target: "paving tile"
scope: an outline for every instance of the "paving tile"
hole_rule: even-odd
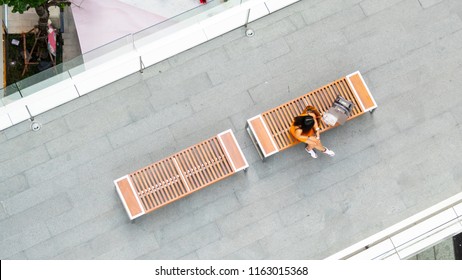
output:
[[[229,65],[234,64],[236,60],[244,59],[245,60],[256,59],[261,62],[265,63],[278,57],[291,51],[289,47],[284,38],[278,38],[273,41],[271,41],[262,45],[257,48],[250,48],[248,44],[240,43],[234,41],[225,45],[225,48],[232,60],[224,65]]]
[[[2,143],[6,142],[7,139],[4,132],[2,130],[0,133],[0,143]]]
[[[259,243],[261,247],[266,253],[268,257],[273,256],[283,249],[294,244],[298,244],[305,237],[322,230],[328,225],[327,219],[317,220],[316,215],[310,215],[308,214],[301,220],[299,222],[284,226],[279,230],[259,240]],[[291,215],[290,211],[280,211],[286,214]],[[285,220],[284,214],[280,213],[280,217]]]
[[[112,196],[96,197],[90,197],[86,200],[74,204],[72,209],[59,215],[55,215],[47,220],[46,224],[52,236],[54,236],[92,220],[102,214],[114,209],[117,205],[120,210],[121,215],[125,215],[120,206],[117,195],[113,189],[107,191],[113,194]],[[87,210],[91,207],[91,211]]]
[[[0,169],[2,172],[0,175],[0,182],[2,182],[9,178],[14,176],[24,171],[29,170],[33,167],[48,161],[51,158],[47,151],[43,145],[34,148],[29,150],[14,157],[0,163]]]
[[[226,115],[221,115],[216,116],[212,112],[206,111],[202,111],[183,121],[171,125],[169,128],[173,136],[179,147],[186,148],[204,140],[217,135],[217,134],[229,129],[235,130],[229,118],[226,116],[228,114],[232,114],[233,109],[237,111],[236,107],[231,107]]]
[[[45,112],[36,117],[37,120],[43,124],[43,125],[55,120],[60,119],[64,116],[73,112],[79,109],[89,105],[91,102],[90,98],[86,95],[85,95],[63,104],[51,110]]]
[[[7,139],[12,139],[22,134],[27,133],[31,131],[30,126],[31,122],[28,120],[21,122],[2,131]]]
[[[25,250],[25,254],[28,259],[53,259],[67,251],[71,251],[75,247],[79,246],[100,235],[124,224],[129,224],[129,219],[125,216],[125,212],[121,207],[101,214],[97,217],[75,227],[51,237],[36,245]]]
[[[245,247],[281,228],[281,224],[276,214],[274,214],[247,226],[230,235],[225,236],[219,240],[197,250],[198,256],[202,259],[220,259]]]
[[[66,212],[73,208],[68,197],[64,194],[59,194],[39,204],[29,208],[22,212],[8,217],[7,219],[0,221],[1,229],[0,233],[2,241],[10,237],[15,236],[20,240],[20,235],[26,232],[30,228],[36,225],[44,225],[47,220]]]
[[[293,259],[291,258],[300,259],[310,259],[315,260],[322,259],[323,253],[328,247],[324,241],[322,236],[308,236],[308,237],[296,243],[282,249],[278,253],[274,255],[270,255],[268,259]]]
[[[43,187],[35,187],[29,188],[3,201],[2,202],[5,208],[10,215],[14,215],[22,212],[53,197],[54,196],[65,190],[60,182],[61,190],[55,186],[52,186],[44,184]],[[47,184],[51,184],[48,181]]]
[[[4,203],[0,204],[0,221],[3,220],[8,217],[8,214],[7,214],[3,205],[3,204]]]
[[[0,182],[0,201],[3,201],[17,194],[22,192],[28,188],[29,188],[28,182],[23,174],[19,174],[8,179],[6,181]]]
[[[158,247],[157,243],[153,235],[146,234],[141,230],[131,224],[125,224],[95,237],[89,241],[82,244],[76,247],[71,248],[57,256],[58,259],[74,259],[76,255],[82,256],[86,259],[112,259],[117,258],[116,253],[120,253],[118,259],[134,259],[138,254],[144,250],[148,251]],[[77,250],[78,254],[74,254]]]
[[[100,122],[93,122],[83,128],[74,130],[69,132],[46,143],[45,145],[52,158],[56,158],[67,152],[77,149],[82,146],[88,145],[93,141],[104,136],[107,132],[108,123],[105,120]]]
[[[275,193],[238,210],[222,218],[217,220],[217,224],[222,232],[227,235],[232,235],[232,233],[237,231],[242,227],[252,224],[264,219],[281,209],[296,202],[302,198],[299,192],[296,188],[288,188],[286,189],[282,188],[279,192]]]
[[[186,259],[197,258],[197,254],[195,250],[202,247],[214,242],[220,238],[220,233],[217,227],[214,223],[210,223],[186,235],[180,237],[154,251],[139,257],[138,259],[173,259],[182,258]]]
[[[260,244],[259,241],[257,241],[241,249],[228,255],[223,257],[223,259],[238,260],[245,260],[252,259],[261,260],[266,258],[267,254],[263,248]]]
[[[366,15],[369,16],[379,12],[392,6],[398,3],[404,1],[402,0],[383,1],[375,0],[366,0],[359,3],[359,4],[363,10]]]
[[[33,246],[38,243],[50,237],[50,234],[45,226],[42,222],[41,224],[36,224],[30,227],[23,229],[22,233],[14,235],[12,235],[2,239],[0,243],[0,258],[4,259],[12,257],[16,254],[28,248]]]
[[[304,0],[249,24],[256,33],[251,39],[244,35],[244,28],[237,29],[104,87],[35,117],[45,126],[37,133],[30,132],[30,122],[26,121],[0,132],[0,256],[6,259],[322,259],[460,192],[462,176],[458,155],[462,152],[461,104],[462,44],[462,1],[416,0],[388,1],[366,0]],[[333,159],[322,155],[316,161],[309,157],[300,145],[276,154],[262,162],[244,128],[247,119],[326,84],[359,69],[379,106],[375,112],[355,119],[322,135],[322,142],[337,153]],[[112,180],[231,128],[251,165],[246,173],[242,172],[137,219],[131,224],[114,189]]]
[[[134,85],[136,86],[138,84],[142,81],[143,77],[138,71],[128,76],[118,80],[117,82],[111,83],[103,87],[97,89],[89,94],[86,95],[91,103],[94,103],[98,101],[119,93],[125,89],[129,88]]]
[[[304,18],[307,25],[320,21],[323,19],[336,14],[362,1],[360,0],[350,0],[346,1],[334,0],[328,1],[317,1],[319,2],[304,10],[303,13]]]
[[[230,194],[204,206],[191,213],[183,215],[160,228],[155,229],[155,233],[161,247],[167,242],[174,240],[184,235],[216,220],[221,217],[225,216],[240,207],[234,194]],[[200,191],[203,192],[208,190],[206,189]],[[197,195],[201,192],[198,192],[193,195]],[[176,203],[181,203],[181,201],[177,201]]]
[[[51,140],[58,138],[62,135],[66,134],[69,130],[66,124],[63,119],[57,119],[59,120],[52,121],[43,126],[42,129],[36,132],[32,132],[22,134],[7,142],[1,145],[0,152],[0,162],[5,161],[19,155],[32,149],[38,147]]]
[[[156,81],[148,82],[148,84],[153,95],[150,99],[152,106],[157,110],[170,110],[169,107],[180,102],[185,102],[189,96],[199,93],[212,87],[212,82],[207,72],[202,72],[182,81],[175,80],[175,83],[168,84],[164,81],[166,77],[161,76],[160,75]]]
[[[434,5],[441,3],[444,0],[419,0],[420,3],[423,8],[428,8]]]
[[[150,67],[145,68],[141,74],[141,76],[143,80],[147,80],[164,72],[168,71],[171,67],[171,66],[168,60],[164,60],[162,61],[150,66]]]
[[[7,258],[7,260],[28,260],[27,256],[25,255],[24,251],[21,251]]]
[[[183,101],[167,109],[162,110],[147,118],[140,120],[122,128],[109,133],[108,137],[113,147],[118,148],[129,143],[137,140],[147,135],[151,137],[156,136],[160,138],[163,137],[161,133],[167,134],[164,137],[169,137],[169,131],[163,128],[171,124],[180,123],[182,120],[192,115],[192,109],[190,103],[187,101]],[[182,112],[181,114],[177,114],[178,110]]]
[[[109,140],[106,137],[102,137],[92,142],[79,146],[75,149],[43,163],[25,172],[26,176],[29,183],[34,182],[34,183],[41,182],[54,177],[92,159],[93,159],[112,150]]]
[[[199,258],[196,252],[194,252],[183,256],[177,259],[182,260],[199,260]]]

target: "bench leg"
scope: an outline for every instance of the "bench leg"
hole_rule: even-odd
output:
[[[369,111],[371,115],[372,113],[373,115],[373,112],[377,109],[375,108]]]

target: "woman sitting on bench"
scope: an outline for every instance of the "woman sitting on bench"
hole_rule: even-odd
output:
[[[313,159],[318,157],[316,153],[313,149],[316,149],[332,157],[336,154],[335,153],[322,145],[319,135],[320,128],[318,124],[322,120],[321,115],[315,107],[308,105],[299,116],[295,117],[291,125],[290,130],[291,135],[297,140],[306,144],[305,149],[311,156]]]

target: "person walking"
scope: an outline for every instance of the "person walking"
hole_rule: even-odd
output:
[[[305,147],[305,151],[310,154],[312,158],[317,158],[318,156],[314,149],[332,157],[335,156],[335,153],[324,146],[323,145],[320,139],[320,129],[319,125],[322,120],[321,115],[317,109],[313,106],[309,105],[304,109],[300,115],[295,117],[293,121],[289,130],[292,136],[297,140],[306,144]]]

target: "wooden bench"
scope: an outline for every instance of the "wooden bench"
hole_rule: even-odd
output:
[[[227,130],[211,138],[143,168],[120,178],[114,181],[117,191],[130,219],[134,219],[155,210],[236,173],[241,170],[247,170],[248,164],[232,131]]]
[[[332,105],[336,97],[340,95],[354,103],[354,108],[348,120],[355,118],[367,112],[373,112],[377,105],[362,77],[359,71],[358,71],[315,90],[247,120],[246,129],[258,151],[262,160],[278,152],[300,143],[293,138],[289,131],[289,129],[294,117],[300,114],[307,105],[312,105],[316,107],[321,114],[327,111]],[[320,123],[321,133],[333,128]]]

